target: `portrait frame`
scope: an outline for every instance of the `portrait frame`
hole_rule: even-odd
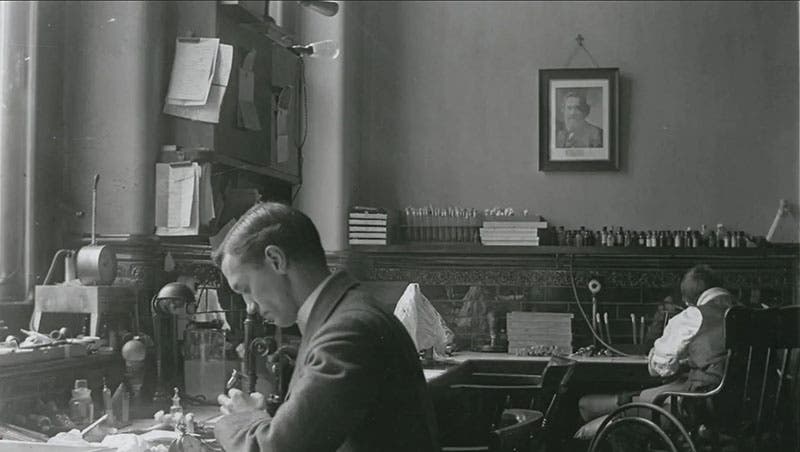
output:
[[[539,171],[620,171],[619,134],[619,68],[566,68],[562,69],[539,69]]]

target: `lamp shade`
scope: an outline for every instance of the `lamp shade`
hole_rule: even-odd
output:
[[[194,292],[189,287],[184,284],[176,282],[170,282],[162,287],[153,299],[153,308],[163,314],[174,314],[176,310],[194,302],[195,300]]]

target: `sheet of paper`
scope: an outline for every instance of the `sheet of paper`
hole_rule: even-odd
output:
[[[238,100],[238,113],[237,120],[239,126],[249,130],[261,130],[260,120],[257,109],[254,102],[255,97],[254,93],[255,87],[255,74],[253,70],[256,56],[256,50],[251,50],[246,56],[239,71]]]
[[[183,106],[179,105],[165,104],[163,112],[170,115],[203,122],[214,123],[219,123],[221,107],[227,87],[222,86],[212,85],[208,99],[208,101],[205,105],[197,106]]]
[[[276,155],[277,163],[284,163],[288,162],[290,153],[289,150],[289,135],[279,135],[276,141],[277,151]]]
[[[230,75],[232,69],[233,55],[233,46],[225,44],[220,44],[219,47],[216,66],[214,76],[212,81],[212,85],[227,86],[229,81]]]
[[[204,163],[202,167],[200,183],[200,225],[208,225],[215,215],[214,208],[213,191],[211,183],[211,173],[212,169],[210,163]]]
[[[182,164],[157,164],[156,170],[157,176],[156,186],[158,190],[156,200],[156,235],[169,236],[194,235],[199,234],[199,197],[201,168],[196,162],[190,165]]]
[[[176,43],[176,48],[167,96],[167,103],[172,103],[201,105],[205,104],[209,95],[212,80],[215,72],[217,56],[219,52],[219,38],[207,38],[187,39],[177,38]]]
[[[166,163],[156,163],[156,190],[155,213],[155,226],[166,226],[168,214],[169,182],[169,171],[170,165]]]
[[[170,167],[169,173],[168,204],[168,216],[167,227],[173,228],[178,227],[188,227],[191,223],[192,206],[194,202],[195,170],[193,166],[181,166]]]

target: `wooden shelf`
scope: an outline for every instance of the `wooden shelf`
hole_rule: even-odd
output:
[[[201,163],[206,162],[214,163],[241,170],[246,171],[280,180],[295,185],[300,183],[300,178],[299,176],[288,173],[269,167],[254,164],[206,149],[198,150],[162,151],[160,161],[164,163],[174,163],[188,161]]]
[[[297,43],[295,37],[279,26],[270,17],[268,21],[256,16],[243,7],[237,4],[220,4],[220,10],[234,19],[243,27],[256,32],[265,36],[282,47],[287,48]]]
[[[621,256],[700,256],[762,257],[764,256],[796,258],[800,255],[800,244],[774,244],[768,247],[752,248],[657,248],[635,247],[580,247],[558,246],[490,246],[468,243],[413,243],[382,246],[370,246],[356,245],[351,247],[352,252],[373,255],[464,255],[487,256],[495,255],[512,256],[537,255],[598,255]]]

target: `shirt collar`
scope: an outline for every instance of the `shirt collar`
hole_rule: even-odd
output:
[[[715,298],[723,295],[728,296],[731,294],[726,290],[719,287],[715,287],[706,290],[701,294],[697,301],[696,306],[701,306],[709,302]]]
[[[328,284],[334,275],[331,273],[313,290],[305,300],[298,311],[296,322],[301,334],[305,334],[305,330],[310,314],[322,291]]]

